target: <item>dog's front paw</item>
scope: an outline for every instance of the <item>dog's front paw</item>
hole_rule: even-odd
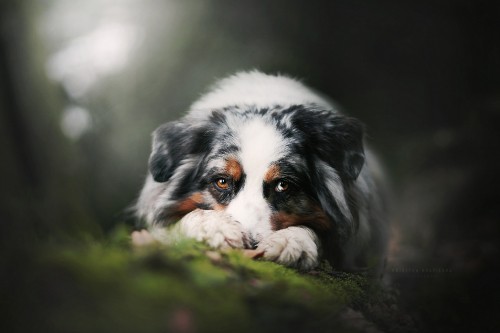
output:
[[[306,227],[287,227],[289,228],[278,230],[265,239],[258,245],[257,250],[263,252],[263,258],[267,260],[276,262],[289,267],[297,268],[301,270],[310,270],[318,265],[318,247],[319,241],[315,233],[310,229]]]
[[[196,209],[182,218],[179,222],[179,231],[186,236],[206,243],[211,247],[216,249],[235,248],[244,248],[245,240],[245,236],[241,224],[235,221],[227,214],[220,211]]]
[[[156,240],[149,232],[149,231],[148,231],[144,229],[141,230],[132,232],[131,237],[132,245],[136,246],[137,247],[146,246],[152,244],[156,242]]]

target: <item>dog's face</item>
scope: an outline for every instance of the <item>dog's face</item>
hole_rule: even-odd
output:
[[[247,234],[248,247],[253,247],[274,231],[294,225],[306,225],[317,231],[332,231],[339,237],[350,232],[352,228],[352,218],[344,189],[357,177],[364,163],[361,126],[356,120],[313,106],[298,105],[286,108],[258,109],[250,107],[243,111],[235,107],[212,112],[205,120],[195,119],[169,123],[158,128],[154,135],[153,151],[150,160],[150,172],[156,182],[168,182],[169,189],[168,207],[158,213],[157,219],[168,219],[179,218],[197,208],[219,210],[224,210],[242,225]]]

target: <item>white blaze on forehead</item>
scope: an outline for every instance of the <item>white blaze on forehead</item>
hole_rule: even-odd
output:
[[[240,160],[245,176],[245,182],[243,187],[237,195],[228,206],[226,211],[242,224],[245,230],[250,233],[251,237],[258,241],[272,232],[269,219],[271,212],[269,205],[263,195],[263,183],[265,175],[272,163],[283,157],[287,150],[284,138],[274,125],[269,124],[261,119],[251,119],[242,124],[238,131],[240,147]]]
[[[260,174],[262,180],[264,175],[270,164],[281,158],[286,151],[286,146],[283,137],[272,124],[268,124],[263,120],[258,118],[250,120],[243,124],[240,130],[240,135],[241,153],[240,157],[243,168],[247,176],[251,173]]]

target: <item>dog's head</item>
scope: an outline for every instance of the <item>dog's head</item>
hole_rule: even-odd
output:
[[[349,200],[345,190],[358,176],[364,164],[361,124],[356,120],[315,105],[297,105],[289,107],[262,108],[247,106],[244,110],[237,107],[231,107],[211,112],[210,116],[200,119],[186,117],[182,120],[165,124],[156,130],[153,137],[153,150],[149,162],[150,172],[155,181],[167,184],[169,198],[164,198],[166,205],[156,213],[156,221],[177,219],[197,208],[223,210],[241,223],[247,232],[248,246],[252,247],[273,231],[295,225],[307,225],[320,234],[333,235],[339,242],[348,237],[355,228]]]

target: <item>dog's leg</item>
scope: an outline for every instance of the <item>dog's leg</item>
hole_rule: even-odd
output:
[[[257,250],[263,251],[263,258],[270,261],[273,261],[286,266],[297,268],[301,270],[310,270],[318,265],[318,258],[319,240],[316,234],[310,229],[306,227],[289,227],[275,232],[266,238],[258,245]]]
[[[239,248],[244,248],[245,240],[245,236],[241,224],[235,221],[228,215],[220,211],[196,209],[185,216],[175,224],[169,227],[151,227],[148,232],[144,231],[132,233],[132,238],[134,245],[144,245],[142,240],[146,234],[148,240],[153,239],[165,244],[172,244],[184,238],[190,238],[207,244],[211,247],[216,249]]]
[[[245,236],[241,224],[235,221],[227,214],[221,211],[196,209],[182,218],[178,223],[177,230],[180,234],[206,243],[211,247],[218,249],[231,248],[244,248]]]
[[[133,231],[131,235],[132,244],[137,247],[144,246],[151,244],[156,242],[156,240],[147,230],[143,229],[139,231]]]

